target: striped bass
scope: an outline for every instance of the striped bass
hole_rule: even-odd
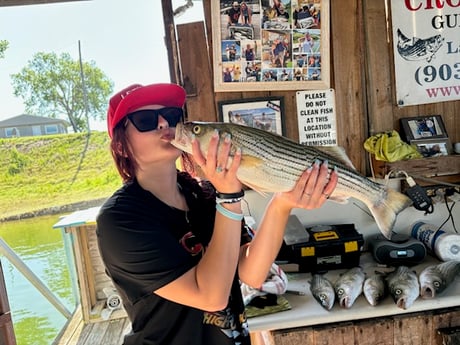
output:
[[[206,154],[210,140],[216,129],[222,142],[229,133],[232,141],[231,156],[235,153],[238,147],[242,152],[242,158],[237,174],[240,181],[257,192],[262,193],[284,192],[292,189],[304,170],[314,163],[317,159],[322,162],[328,160],[330,169],[337,169],[339,180],[334,192],[330,195],[330,199],[337,202],[344,203],[351,197],[362,201],[370,210],[380,230],[386,238],[391,239],[392,230],[397,214],[411,204],[411,200],[405,195],[367,178],[355,170],[351,162],[342,149],[338,147],[315,147],[302,145],[282,136],[259,129],[231,123],[207,122],[190,122],[177,124],[175,138],[171,143],[176,147],[188,153],[192,153],[191,142],[194,136],[200,143],[201,150]]]

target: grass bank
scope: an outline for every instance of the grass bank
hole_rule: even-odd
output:
[[[20,215],[28,215],[38,213],[42,210],[59,208],[67,205],[84,203],[103,199],[111,195],[120,185],[121,181],[113,163],[109,150],[109,139],[106,132],[92,132],[87,142],[87,133],[81,133],[61,135],[0,139],[0,221]]]

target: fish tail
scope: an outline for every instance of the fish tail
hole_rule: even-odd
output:
[[[373,215],[378,226],[381,231],[386,238],[391,239],[392,231],[397,216],[402,210],[406,208],[412,203],[410,199],[405,195],[390,188],[385,187],[384,194],[385,198],[377,200],[372,205],[368,205],[370,210]]]

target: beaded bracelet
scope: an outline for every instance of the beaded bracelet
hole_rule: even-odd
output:
[[[220,203],[216,204],[216,210],[224,216],[232,220],[239,221],[243,221],[241,220],[245,217],[244,216],[242,213],[240,214],[230,211],[222,206]]]
[[[236,198],[225,199],[219,198],[217,196],[216,201],[217,204],[226,203],[234,203],[239,202],[243,199],[242,197]]]
[[[243,198],[245,194],[243,189],[239,192],[233,193],[221,193],[217,191],[216,192],[216,197],[220,199],[230,199]]]

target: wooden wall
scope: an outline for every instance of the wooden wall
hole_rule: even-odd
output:
[[[385,10],[387,0],[330,0],[331,28],[330,32],[331,68],[331,86],[336,92],[336,108],[339,145],[343,146],[358,170],[369,175],[368,153],[363,149],[363,142],[371,135],[393,129],[399,130],[399,118],[435,114],[441,114],[452,142],[460,142],[460,101],[454,101],[399,108],[396,103],[391,33],[386,32],[391,23]],[[187,110],[190,120],[216,121],[218,112],[217,102],[223,100],[259,97],[270,95],[285,96],[285,120],[287,136],[298,141],[298,133],[296,112],[295,91],[231,92],[214,93],[213,88],[211,20],[210,1],[203,1],[206,22],[177,25],[177,42],[179,58],[174,60],[173,70],[180,69],[181,79],[176,81],[183,84],[188,93]]]

